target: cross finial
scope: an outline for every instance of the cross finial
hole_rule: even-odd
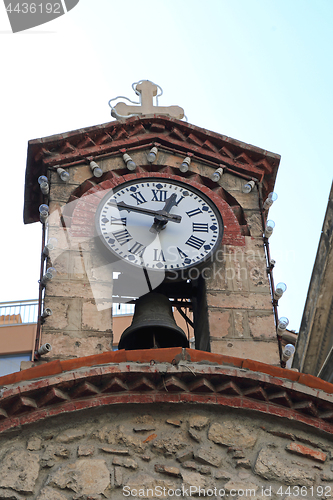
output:
[[[144,80],[132,85],[133,89],[140,97],[140,103],[134,103],[125,97],[120,97],[136,105],[135,106],[129,105],[123,102],[119,102],[113,107],[110,102],[120,98],[118,97],[110,100],[109,104],[111,108],[111,115],[116,118],[127,118],[130,116],[139,115],[137,116],[146,115],[166,115],[173,118],[182,119],[184,116],[184,110],[178,106],[167,106],[169,107],[154,106],[153,102],[153,98],[158,97],[157,93],[159,88],[162,91],[161,87],[148,80]]]

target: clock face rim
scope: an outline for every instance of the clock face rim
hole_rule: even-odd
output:
[[[216,204],[210,199],[208,195],[190,183],[185,181],[166,177],[157,176],[138,177],[134,179],[130,179],[116,185],[106,193],[98,205],[95,215],[95,222],[94,226],[95,232],[95,237],[97,238],[98,244],[104,251],[104,255],[111,261],[121,261],[131,266],[143,269],[145,266],[122,258],[118,253],[114,251],[106,241],[100,229],[100,218],[102,210],[109,199],[117,192],[128,186],[139,183],[167,183],[179,186],[190,191],[195,195],[201,198],[209,207],[213,212],[218,221],[218,235],[213,247],[204,257],[196,262],[182,266],[171,268],[163,268],[159,269],[155,267],[147,267],[147,270],[154,272],[163,272],[166,274],[185,271],[195,268],[200,269],[207,261],[212,259],[220,247],[224,233],[224,224],[221,212]]]

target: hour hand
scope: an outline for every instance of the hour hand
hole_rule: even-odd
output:
[[[173,206],[175,206],[177,197],[175,193],[173,193],[167,200],[166,198],[165,204],[163,208],[160,212],[162,213],[160,214],[165,214],[164,219],[163,216],[156,216],[153,224],[149,230],[150,232],[154,233],[158,233],[163,229],[164,229],[168,221],[168,220],[165,216],[166,215],[171,215],[169,213]]]

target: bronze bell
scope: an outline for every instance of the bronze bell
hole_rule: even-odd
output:
[[[184,332],[176,323],[173,316],[171,304],[168,298],[164,295],[152,292],[143,296],[136,301],[135,310],[131,326],[130,326],[123,332],[118,345],[118,349],[134,350],[141,349],[159,348],[182,347],[189,347],[189,342]]]

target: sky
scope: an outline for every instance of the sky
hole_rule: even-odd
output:
[[[41,223],[23,225],[24,180],[28,140],[112,121],[108,100],[121,94],[136,101],[131,84],[147,78],[162,87],[163,93],[158,105],[178,105],[183,107],[190,123],[282,155],[275,188],[278,198],[270,210],[269,217],[276,225],[270,240],[271,256],[277,262],[274,272],[274,282],[284,281],[289,288],[279,302],[279,315],[290,318],[289,328],[298,331],[320,236],[332,180],[332,164],[333,70],[331,51],[333,44],[333,2],[328,0],[142,0],[80,0],[76,7],[59,18],[35,28],[13,34],[3,4],[0,5],[0,53],[1,69],[0,92],[2,159],[3,190],[0,198],[1,236],[0,254],[1,270],[0,302],[37,298],[41,248]]]

